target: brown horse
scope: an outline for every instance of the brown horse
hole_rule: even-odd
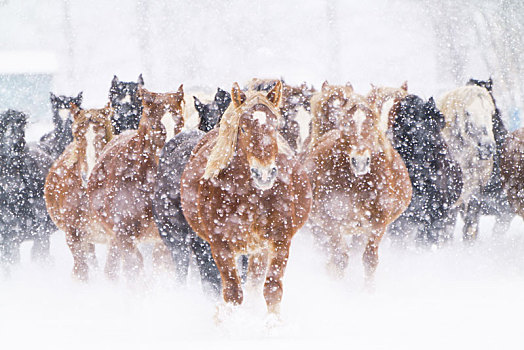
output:
[[[143,106],[143,114],[137,130],[127,131],[114,138],[98,159],[88,183],[87,191],[89,198],[89,215],[94,227],[101,227],[110,241],[110,248],[105,269],[107,276],[112,279],[116,278],[121,257],[123,259],[125,272],[130,276],[132,271],[141,271],[143,267],[143,259],[137,247],[137,242],[150,241],[155,243],[154,259],[168,253],[160,238],[152,213],[152,203],[159,153],[168,137],[178,133],[184,125],[183,112],[183,90],[181,85],[177,93],[153,93],[141,88],[139,92]]]
[[[507,137],[503,147],[502,154],[500,161],[500,168],[503,186],[507,194],[508,200],[510,204],[517,214],[524,218],[524,175],[522,171],[524,168],[524,127],[513,132]]]
[[[380,121],[378,126],[381,131],[388,132],[392,128],[395,122],[395,113],[402,99],[406,97],[408,93],[407,81],[402,84],[400,88],[388,87],[377,87],[372,84],[372,88],[366,97],[367,97],[369,105],[373,108],[378,116]]]
[[[87,181],[94,166],[96,159],[106,145],[113,138],[113,131],[111,123],[111,119],[113,112],[109,106],[103,109],[80,110],[76,104],[71,103],[71,111],[73,118],[72,132],[73,140],[52,166],[46,178],[44,191],[47,209],[53,221],[57,227],[65,232],[67,243],[73,255],[74,261],[73,275],[80,280],[88,280],[88,270],[87,263],[88,257],[94,258],[94,245],[84,239],[89,229],[87,225],[87,199],[86,195]]]
[[[348,262],[348,247],[344,238],[345,234],[359,234],[367,240],[363,258],[367,279],[371,282],[378,263],[378,246],[387,227],[393,221],[408,207],[411,197],[411,185],[408,172],[404,163],[384,134],[378,130],[377,123],[378,119],[373,110],[365,103],[352,103],[351,98],[340,100],[336,105],[332,102],[340,98],[339,93],[345,87],[333,88],[329,95],[322,91],[322,96],[313,99],[317,105],[312,105],[312,109],[317,110],[324,105],[328,106],[327,120],[338,120],[337,127],[322,134],[306,155],[305,169],[310,177],[313,190],[313,206],[310,217],[314,235],[318,243],[327,250],[330,260],[328,266],[333,268],[337,276],[341,278]]]
[[[224,299],[227,303],[240,304],[243,300],[240,278],[236,266],[236,258],[242,254],[250,254],[249,271],[250,277],[260,281],[265,275],[264,296],[270,313],[278,312],[283,291],[282,280],[287,263],[292,237],[307,219],[311,204],[311,190],[306,174],[302,171],[298,162],[279,143],[277,132],[281,116],[278,107],[281,99],[282,85],[279,80],[269,93],[257,91],[242,92],[235,82],[232,91],[232,103],[224,115],[219,127],[208,133],[195,148],[182,176],[181,189],[182,208],[189,223],[199,236],[210,243],[212,254],[221,275]]]

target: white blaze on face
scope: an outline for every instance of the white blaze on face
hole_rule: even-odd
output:
[[[65,108],[61,108],[57,110],[60,117],[63,121],[66,121],[70,116],[70,109]]]
[[[96,136],[94,129],[94,125],[90,124],[87,131],[86,132],[85,136],[86,140],[86,159],[87,169],[86,180],[88,179],[96,161],[95,136]]]
[[[266,123],[267,117],[266,113],[261,111],[255,111],[253,114],[253,118],[258,121],[260,125],[264,125]]]
[[[121,103],[129,103],[131,102],[131,98],[130,94],[126,94],[122,100],[121,99]]]
[[[360,110],[357,110],[353,116],[353,120],[354,120],[357,127],[357,132],[360,133],[362,129],[363,124],[366,119],[366,115],[365,112],[359,109]]]
[[[309,127],[310,121],[312,117],[310,113],[302,106],[301,105],[298,109],[295,119],[298,123],[300,128],[300,137],[303,142],[308,136],[309,134]]]
[[[172,138],[174,137],[175,122],[174,122],[172,114],[168,112],[166,112],[161,119],[161,123],[162,123],[166,131],[166,137],[165,142],[167,142]]]
[[[388,128],[389,120],[389,114],[393,106],[394,102],[395,102],[393,98],[391,98],[384,102],[381,109],[381,111],[379,123],[379,129],[384,132],[387,132]]]

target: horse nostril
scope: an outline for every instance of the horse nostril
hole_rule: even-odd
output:
[[[351,163],[355,168],[357,165],[357,163],[355,158],[351,158]]]
[[[271,176],[273,176],[273,177],[277,175],[277,171],[278,173],[277,167],[272,167],[271,172]]]
[[[370,158],[367,158],[366,161],[366,165],[369,166],[370,164]]]
[[[259,170],[255,168],[251,168],[251,171],[252,175],[258,178],[260,178],[260,174],[261,175]]]

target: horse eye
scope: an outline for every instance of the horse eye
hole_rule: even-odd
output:
[[[240,128],[242,133],[245,133],[245,129],[244,131],[243,127]]]

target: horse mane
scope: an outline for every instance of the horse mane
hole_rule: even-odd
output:
[[[460,87],[447,93],[438,100],[438,107],[446,118],[446,127],[452,127],[452,121],[456,120],[459,115],[465,115],[465,110],[475,99],[479,98],[490,106],[492,111],[492,116],[495,112],[495,106],[492,97],[486,88],[474,85],[469,85]]]
[[[272,104],[267,98],[265,92],[249,90],[246,93],[246,100],[237,108],[232,101],[223,115],[219,127],[219,134],[208,158],[203,178],[207,180],[218,175],[220,171],[227,167],[234,155],[237,142],[238,131],[240,123],[240,118],[245,111],[258,104],[262,104],[270,109],[273,114],[280,118],[280,110]]]

